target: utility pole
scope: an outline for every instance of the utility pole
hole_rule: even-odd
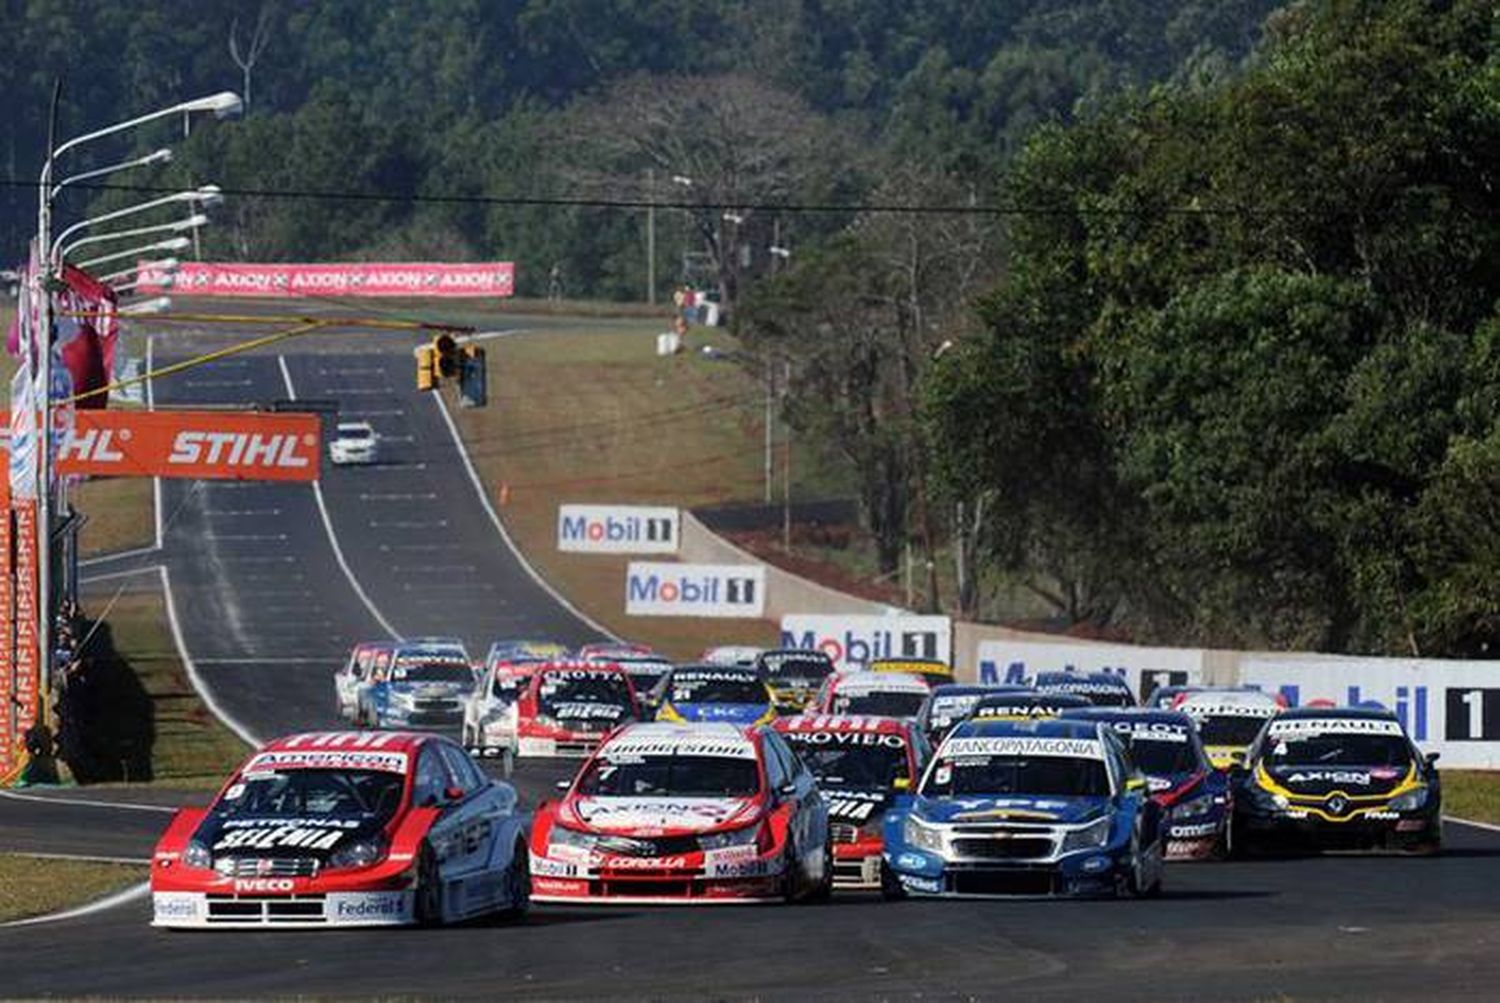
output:
[[[656,265],[655,212],[656,190],[654,178],[654,168],[647,168],[647,179],[648,204],[647,211],[647,303],[654,306],[656,302]]]
[[[773,409],[774,371],[768,354],[765,364],[765,404],[764,427],[764,503],[769,506],[772,501],[773,457]]]

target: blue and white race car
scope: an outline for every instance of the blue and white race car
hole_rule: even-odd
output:
[[[1137,702],[1128,682],[1122,676],[1109,672],[1094,672],[1085,674],[1066,671],[1047,671],[1038,673],[1033,684],[1036,689],[1042,692],[1074,694],[1083,697],[1095,706],[1108,707],[1124,707],[1135,706]]]
[[[1147,780],[1134,765],[1114,729],[1096,722],[1053,720],[969,720],[955,727],[927,768],[915,793],[899,797],[885,818],[882,891],[889,899],[912,895],[955,897],[1014,895],[1049,896],[1154,896],[1161,891],[1165,839],[1160,809],[1150,798]]]
[[[1231,853],[1231,825],[1234,808],[1229,777],[1211,765],[1192,719],[1180,712],[1147,708],[1100,708],[1063,711],[1062,718],[1108,723],[1126,742],[1134,764],[1146,775],[1152,798],[1162,809],[1166,820],[1166,859],[1228,858]]]

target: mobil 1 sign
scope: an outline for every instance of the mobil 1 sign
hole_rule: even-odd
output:
[[[758,618],[763,615],[765,600],[765,570],[763,565],[707,565],[632,561],[628,566],[626,585],[626,614],[637,616],[670,616]]]
[[[1146,700],[1158,686],[1202,684],[1205,652],[1197,649],[1158,648],[1100,643],[1034,642],[1003,640],[984,640],[977,645],[978,681],[988,683],[1026,683],[1040,672],[1112,673],[1123,677],[1140,699]]]
[[[781,624],[781,646],[824,651],[840,669],[861,668],[876,659],[933,659],[951,664],[952,623],[949,617],[928,615],[788,614],[783,616]]]
[[[558,507],[558,550],[566,552],[614,554],[676,554],[678,549],[679,511],[671,507],[581,504],[566,504]]]

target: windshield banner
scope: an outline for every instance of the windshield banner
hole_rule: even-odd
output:
[[[424,263],[254,264],[183,262],[170,272],[143,262],[138,271],[138,291],[143,294],[167,292],[177,295],[277,297],[343,296],[352,297],[508,297],[514,294],[514,262],[497,262],[470,264]]]

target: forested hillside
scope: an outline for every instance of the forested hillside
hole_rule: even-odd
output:
[[[918,164],[960,175],[982,190],[1037,123],[1069,119],[1107,101],[1123,87],[1173,78],[1199,85],[1227,74],[1249,52],[1271,0],[1017,0],[978,4],[953,0],[427,0],[377,4],[363,0],[183,0],[102,4],[88,0],[6,0],[0,42],[0,93],[6,94],[5,175],[14,181],[36,177],[52,81],[65,77],[59,134],[65,136],[201,93],[227,88],[247,91],[249,114],[230,128],[200,127],[184,141],[175,122],[138,138],[142,149],[174,140],[179,159],[156,176],[131,175],[136,182],[213,181],[227,188],[387,195],[392,201],[232,200],[209,240],[212,255],[257,260],[403,256],[516,259],[522,292],[544,293],[554,263],[569,295],[644,299],[644,213],[636,211],[458,202],[414,204],[418,196],[706,201],[768,196],[784,202],[827,196],[858,202],[891,164]],[[750,158],[743,151],[724,169],[725,145],[778,148],[785,136],[839,136],[773,187],[742,190],[722,179]],[[682,253],[722,240],[717,215],[678,213],[659,219],[657,284],[666,291],[681,271]],[[622,148],[599,132],[643,124],[618,112],[640,96],[678,98],[680,115],[667,146]],[[32,190],[12,186],[0,193],[0,241],[18,258],[35,208]],[[732,102],[777,113],[728,136],[713,135],[704,113]],[[837,229],[840,219],[817,216],[775,221],[781,239],[804,243]],[[673,175],[697,181],[696,189],[672,184]]]

